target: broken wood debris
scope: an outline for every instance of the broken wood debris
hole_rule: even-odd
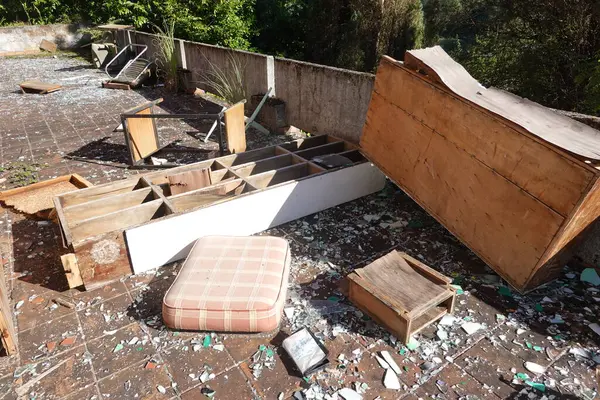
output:
[[[364,268],[360,268],[348,275],[349,287],[349,298],[355,305],[388,329],[406,344],[410,341],[411,336],[447,314],[452,313],[454,308],[455,290],[449,286],[452,280],[404,253],[394,251],[376,260]]]
[[[20,83],[19,85],[23,94],[27,93],[46,94],[54,92],[63,89],[61,85],[42,82],[37,80],[31,80],[25,81]]]

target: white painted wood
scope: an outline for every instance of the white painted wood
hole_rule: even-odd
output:
[[[270,228],[367,195],[381,190],[385,184],[385,176],[373,164],[366,162],[354,166],[314,176],[298,181],[288,182],[263,190],[249,193],[225,202],[182,214],[177,214],[127,230],[125,234],[132,266],[134,273],[140,273],[186,257],[192,245],[198,238],[209,235],[230,235],[245,236],[254,234]]]
[[[269,97],[276,97],[275,74],[275,70],[274,57],[272,56],[267,56],[267,66],[266,70],[267,74],[267,87],[271,89],[271,93],[270,91]]]

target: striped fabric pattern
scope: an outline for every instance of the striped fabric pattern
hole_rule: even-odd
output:
[[[200,239],[195,243],[176,278],[163,299],[163,320],[168,327],[185,330],[200,330],[234,332],[267,332],[278,328],[286,296],[291,259],[288,242],[281,238],[266,236],[236,237],[217,236],[208,236]]]

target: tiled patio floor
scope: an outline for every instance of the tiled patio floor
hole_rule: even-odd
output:
[[[89,293],[69,289],[58,257],[64,253],[56,224],[36,221],[3,208],[0,218],[2,262],[9,281],[19,335],[19,355],[0,358],[0,399],[26,398],[45,399],[208,399],[202,391],[211,388],[218,399],[336,398],[334,392],[345,387],[360,391],[365,399],[541,398],[574,399],[598,390],[595,375],[599,337],[587,326],[600,316],[600,290],[579,282],[578,272],[566,269],[564,278],[525,296],[497,292],[503,281],[396,187],[389,183],[384,191],[275,228],[266,233],[287,238],[294,254],[287,307],[295,307],[292,321],[284,317],[280,332],[270,335],[240,335],[212,334],[210,347],[202,346],[206,333],[169,331],[161,322],[161,300],[180,266],[178,262],[146,275],[132,276]],[[39,179],[76,172],[97,184],[124,178],[141,171],[125,169],[126,153],[121,133],[112,131],[119,123],[119,112],[152,98],[165,97],[164,109],[173,112],[200,109],[200,102],[189,95],[170,95],[152,87],[134,91],[100,89],[101,74],[79,59],[60,56],[56,58],[0,59],[0,141],[2,166],[17,162],[41,164]],[[338,289],[341,278],[348,272],[394,249],[403,250],[453,278],[465,290],[457,299],[456,321],[447,326],[433,325],[416,337],[421,346],[410,351],[352,306]],[[302,326],[310,326],[329,351],[330,366],[308,379],[299,378],[279,346],[285,335]],[[173,122],[161,127],[161,139],[182,146],[205,148],[205,159],[216,155],[217,144],[197,140],[208,126]],[[385,389],[382,382],[384,372],[373,356],[384,349],[390,352],[400,367],[401,391]],[[64,90],[45,96],[19,94],[17,82],[32,78],[65,84]],[[257,373],[251,358],[262,344],[275,349],[275,367]],[[285,140],[285,136],[264,137],[252,132],[249,136],[250,149]],[[547,367],[546,372],[538,376],[524,369],[525,360]],[[460,326],[466,321],[481,323],[481,329],[469,336]],[[53,305],[58,296],[76,305],[75,309]],[[203,383],[198,379],[205,370],[215,377]],[[28,383],[54,367],[52,372],[29,387]],[[545,384],[545,392],[532,388],[533,384]],[[449,336],[440,340],[440,329]]]

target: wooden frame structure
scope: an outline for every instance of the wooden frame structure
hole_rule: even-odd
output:
[[[573,245],[584,236],[586,230],[600,215],[600,171],[594,166],[600,163],[600,132],[539,105],[500,90],[484,88],[440,48],[407,51],[403,64],[389,57],[383,57],[379,66],[360,144],[365,154],[418,203],[514,287],[521,291],[527,291],[557,277],[570,256]]]
[[[381,190],[385,183],[385,176],[374,166],[366,160],[354,145],[331,136],[323,135],[269,147],[221,157],[171,169],[158,171],[56,197],[54,201],[65,243],[74,253],[65,267],[74,279],[78,275],[87,289],[102,285],[133,272],[138,273],[184,258],[195,240],[205,235],[251,235],[272,227]],[[207,169],[210,173],[210,186],[175,195],[170,193],[168,176],[187,171]],[[328,170],[312,162],[312,158],[336,153],[348,158],[349,164]]]
[[[445,315],[453,313],[455,304],[455,290],[450,286],[452,279],[445,276],[403,252],[394,251],[374,261],[366,267],[357,269],[348,275],[348,297],[355,305],[389,330],[407,345],[412,335],[419,332]]]
[[[199,119],[206,120],[215,119],[218,129],[218,140],[220,155],[224,155],[223,131],[221,122],[225,119],[225,131],[228,150],[232,153],[237,153],[245,151],[246,147],[244,124],[244,106],[245,100],[234,105],[216,114],[154,114],[155,106],[161,103],[164,99],[160,98],[153,101],[145,103],[127,110],[120,115],[127,148],[129,149],[131,166],[140,166],[146,158],[161,150],[156,123],[156,119]]]

